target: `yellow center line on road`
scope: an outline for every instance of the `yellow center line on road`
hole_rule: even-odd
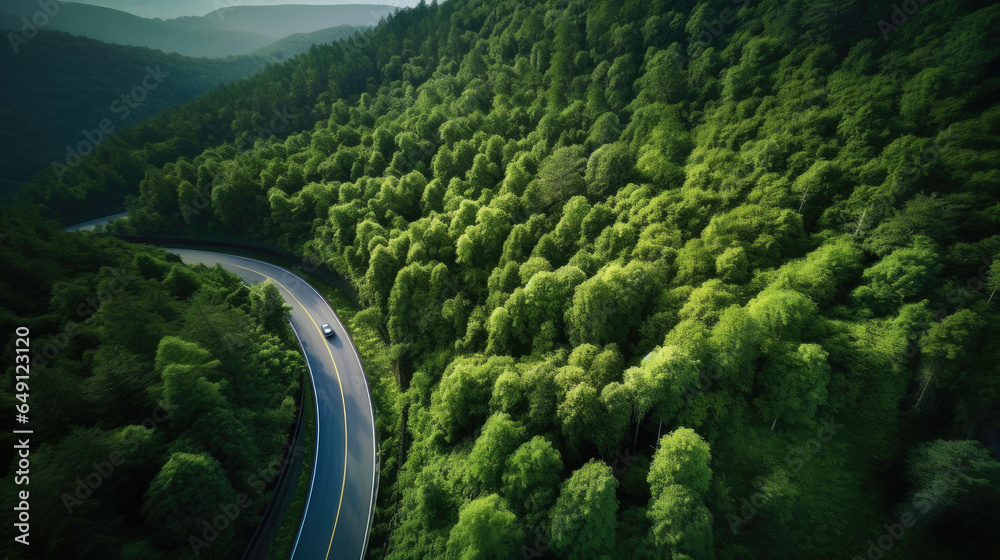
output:
[[[346,403],[344,395],[342,383],[336,363],[328,343],[326,346],[335,369],[335,372],[340,390],[344,414],[345,449],[342,485],[333,529],[325,558],[328,559],[332,548],[332,544],[338,521],[345,489],[346,485],[346,475],[348,454],[347,451],[347,441],[348,437],[347,426]],[[234,264],[232,266],[257,274],[274,282],[286,290],[299,305],[307,315],[321,335],[323,335],[322,330],[319,325],[306,308],[291,291],[279,281],[261,272],[245,267]]]

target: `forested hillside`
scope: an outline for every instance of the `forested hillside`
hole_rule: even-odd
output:
[[[26,327],[31,352],[16,386],[13,367],[5,369],[5,387],[0,402],[8,411],[24,405],[33,433],[25,437],[4,431],[0,488],[5,503],[18,504],[17,491],[30,491],[30,545],[24,546],[9,538],[0,549],[11,558],[147,559],[188,558],[239,558],[260,520],[296,411],[295,399],[306,367],[297,342],[285,318],[288,311],[275,285],[267,283],[247,287],[240,278],[219,268],[186,267],[176,255],[94,234],[61,232],[34,216],[0,217],[0,329],[11,337],[2,352],[5,363],[15,364],[14,332]],[[30,439],[30,470],[17,474],[15,438]],[[215,523],[220,511],[229,517],[226,528],[206,537],[203,521]]]
[[[226,59],[196,59],[140,47],[112,45],[55,31],[42,30],[17,54],[8,49],[0,50],[0,80],[9,85],[0,90],[0,116],[5,124],[0,134],[0,194],[9,195],[23,182],[55,162],[65,165],[69,146],[76,152],[81,142],[94,144],[100,137],[94,132],[92,141],[80,131],[99,131],[101,119],[109,119],[115,132],[148,118],[164,107],[184,103],[213,88],[253,74],[277,59],[260,56],[245,56]],[[148,80],[149,68],[153,68],[154,76]]]
[[[369,307],[354,320],[380,329],[399,367],[399,397],[380,417],[399,418],[397,446],[381,446],[382,477],[371,558],[791,558],[975,558],[996,550],[1000,503],[1000,465],[980,434],[1000,422],[1000,205],[999,6],[985,1],[937,0],[901,9],[891,2],[714,1],[486,2],[451,0],[400,12],[360,39],[323,47],[136,127],[126,138],[141,151],[102,146],[63,185],[40,175],[24,196],[57,214],[97,212],[129,200],[128,230],[253,239],[315,256],[356,283]],[[269,120],[276,109],[290,114],[288,128],[272,130]]]
[[[249,54],[217,59],[191,58],[146,48],[108,44],[55,31],[43,30],[18,52],[0,49],[0,81],[11,86],[0,89],[0,118],[5,124],[0,133],[0,193],[8,196],[23,182],[57,162],[72,171],[67,162],[77,162],[73,154],[88,153],[97,144],[115,141],[100,131],[102,119],[110,120],[112,135],[155,114],[162,108],[184,103],[207,91],[261,71],[269,64],[286,60],[308,51],[312,44],[330,42],[349,37],[363,28],[340,26],[307,34],[293,35]]]

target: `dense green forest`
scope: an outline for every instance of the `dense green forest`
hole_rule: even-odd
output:
[[[250,287],[220,267],[185,266],[176,255],[94,234],[61,232],[37,217],[5,216],[0,221],[0,329],[12,336],[1,352],[6,364],[15,364],[14,334],[19,326],[30,329],[30,375],[24,385],[15,385],[13,367],[6,370],[0,402],[10,412],[25,400],[30,408],[30,483],[16,483],[15,436],[6,430],[2,436],[4,473],[0,488],[5,504],[17,505],[17,491],[30,490],[30,547],[7,539],[2,549],[10,558],[151,559],[192,557],[193,545],[199,558],[238,558],[259,522],[296,410],[295,400],[306,366],[286,317],[288,309],[274,284],[263,283]],[[231,520],[227,529],[205,538],[204,520],[214,523],[221,511]]]
[[[381,453],[382,481],[369,555],[374,558],[756,559],[771,558],[975,558],[996,550],[1000,505],[1000,464],[980,435],[1000,422],[1000,204],[999,5],[976,1],[891,2],[705,1],[451,1],[401,11],[361,37],[316,49],[122,132],[134,149],[103,145],[61,184],[48,173],[36,177],[21,199],[69,222],[126,204],[132,215],[120,231],[252,239],[315,256],[355,283],[369,307],[358,317],[381,331],[399,370],[399,396],[380,416],[402,419]],[[273,111],[287,112],[288,126],[273,130]]]

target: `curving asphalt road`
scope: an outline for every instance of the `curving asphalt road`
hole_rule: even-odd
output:
[[[372,401],[360,358],[339,318],[326,301],[313,287],[294,274],[279,267],[253,259],[206,251],[170,248],[185,262],[191,264],[220,265],[252,284],[270,278],[278,285],[285,300],[292,308],[290,321],[302,345],[313,381],[316,406],[316,452],[307,504],[292,554],[292,560],[339,559],[360,559],[364,556],[374,508],[376,449]],[[329,323],[336,333],[332,339],[325,339],[320,329],[322,323]]]
[[[373,405],[360,357],[340,319],[326,301],[311,285],[287,270],[258,260],[214,252],[177,248],[170,248],[188,264],[220,265],[252,284],[269,278],[277,284],[285,300],[292,308],[290,321],[304,351],[313,384],[316,407],[316,445],[310,489],[304,514],[290,560],[343,559],[363,559],[367,546],[374,508],[377,459]],[[91,230],[128,214],[122,213],[67,227],[66,231]],[[329,322],[336,334],[330,339],[324,338],[319,326]]]

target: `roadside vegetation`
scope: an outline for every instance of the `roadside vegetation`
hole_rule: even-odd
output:
[[[273,283],[246,286],[240,278],[218,267],[187,266],[169,252],[88,233],[66,233],[34,216],[5,216],[1,221],[0,260],[0,329],[11,334],[19,326],[30,329],[29,423],[31,446],[31,547],[8,547],[12,558],[176,558],[228,558],[241,554],[266,505],[296,411],[296,398],[306,365],[286,319],[288,309]],[[14,485],[13,435],[4,434],[5,473],[0,490],[9,503],[24,486]],[[10,368],[0,400],[9,411],[19,404]],[[6,344],[2,354],[7,363],[14,363],[14,347]]]

